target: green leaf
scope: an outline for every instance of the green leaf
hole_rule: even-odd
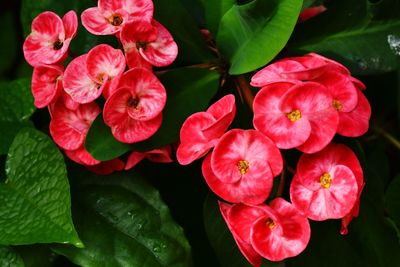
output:
[[[218,206],[216,198],[209,194],[204,203],[203,210],[203,215],[205,228],[210,242],[222,266],[223,267],[250,267],[252,266],[240,252],[237,245],[234,240],[232,235],[223,219]],[[264,260],[261,267],[283,267],[286,265],[282,262],[272,262]]]
[[[33,98],[31,92],[29,79],[23,79],[10,82],[0,82],[0,102],[2,103],[0,106],[0,135],[2,139],[0,143],[0,155],[6,154],[10,145],[11,145],[13,139],[20,129],[26,126],[30,126],[31,122],[28,120],[35,110],[33,103]]]
[[[395,177],[391,183],[390,184],[385,194],[385,205],[387,209],[389,216],[395,221],[398,226],[400,226],[400,175],[396,177]]]
[[[69,243],[82,248],[82,244],[74,229],[71,216],[69,187],[63,157],[52,141],[45,135],[33,129],[23,129],[16,136],[10,148],[6,164],[7,179],[5,183],[0,185],[0,229],[0,244],[13,245],[56,242]]]
[[[200,30],[193,17],[192,18],[179,0],[154,0],[154,17],[164,25],[172,35],[178,46],[179,51],[177,60],[184,64],[202,63],[213,60],[214,56],[208,48],[205,41],[200,34]]]
[[[298,26],[293,37],[288,45],[290,51],[297,54],[301,54],[309,52],[316,52],[337,60],[349,67],[354,74],[368,74],[386,72],[399,69],[400,65],[400,18],[397,13],[400,8],[400,0],[382,0],[375,4],[370,4],[370,1],[364,0],[341,0],[339,1],[334,1],[328,6],[327,11],[312,19]]]
[[[175,267],[186,267],[191,265],[190,247],[184,236],[182,229],[174,223],[167,207],[161,200],[158,192],[148,184],[136,173],[132,172],[115,174],[108,177],[97,177],[84,173],[85,177],[79,177],[78,173],[73,178],[81,181],[74,211],[74,218],[79,233],[85,244],[85,250],[61,245],[55,247],[54,251],[65,256],[74,263],[83,266],[112,266],[153,267],[164,266]]]
[[[167,101],[166,106],[163,112],[163,121],[161,127],[157,133],[149,139],[141,143],[135,144],[135,148],[146,151],[166,145],[179,140],[179,132],[182,125],[188,116],[196,112],[205,110],[208,106],[211,99],[216,93],[219,87],[219,73],[205,69],[189,68],[179,68],[165,73],[159,77],[167,91]]]
[[[89,130],[86,140],[85,145],[89,152],[94,158],[104,161],[112,159],[121,155],[133,149],[147,151],[169,144],[178,140],[181,126],[187,117],[196,112],[205,110],[211,99],[217,92],[219,83],[219,75],[217,72],[204,69],[188,68],[178,68],[166,72],[159,77],[167,91],[167,102],[163,112],[163,121],[161,126],[155,135],[145,141],[131,145],[118,142],[113,136],[109,127],[105,125],[101,116],[96,119]]]
[[[220,23],[217,38],[217,46],[221,50],[222,54],[228,58],[231,64],[229,71],[230,74],[240,74],[255,70],[271,61],[283,48],[286,44],[293,30],[302,6],[302,0],[253,0],[252,2],[242,5],[234,5],[223,17]]]
[[[24,262],[26,267],[51,267],[55,261],[58,256],[52,251],[50,249],[48,245],[38,244],[32,245],[14,246],[13,249],[20,255]]]
[[[14,45],[17,43],[18,39],[16,26],[14,20],[12,11],[7,11],[0,15],[0,25],[2,25],[0,32],[0,77],[2,74],[6,74],[5,71],[9,70],[12,66],[16,58],[18,46]]]
[[[132,149],[131,145],[119,142],[114,137],[111,132],[110,127],[105,124],[102,115],[99,115],[96,119],[91,126],[87,135],[85,143],[85,147],[88,151],[94,158],[98,160],[105,161],[113,159],[123,154],[124,154]]]
[[[203,5],[205,10],[205,16],[207,28],[212,34],[214,37],[217,36],[219,25],[222,18],[227,11],[232,8],[232,6],[237,2],[234,0],[220,0],[214,1],[202,0]]]
[[[25,266],[23,261],[19,254],[11,247],[5,246],[0,246],[0,266],[5,267],[23,267]]]

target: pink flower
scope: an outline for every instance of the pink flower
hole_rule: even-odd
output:
[[[203,163],[202,168],[203,175],[207,183],[213,192],[225,200],[234,203],[241,202],[249,204],[258,204],[264,202],[270,194],[273,182],[273,177],[279,174],[282,170],[283,163],[281,155],[279,150],[271,140],[260,132],[253,130],[247,130],[235,129],[229,131],[223,135],[215,147],[213,152],[206,157]]]
[[[81,15],[82,23],[87,30],[93,34],[98,35],[110,35],[118,33],[128,21],[140,19],[150,22],[153,16],[153,4],[152,0],[98,0],[98,7],[87,8]]]
[[[328,70],[340,72],[344,74],[350,75],[349,71],[342,65],[334,61],[314,53],[311,53],[301,57],[295,57],[283,59],[265,67],[256,73],[251,80],[251,85],[255,87],[263,87],[269,84],[279,82],[290,82],[295,83],[299,81],[313,80],[321,75]]]
[[[154,19],[150,22],[143,20],[133,21],[126,24],[121,33],[121,42],[123,45],[125,52],[127,63],[130,68],[138,67],[151,68],[152,64],[154,66],[161,67],[169,65],[174,61],[178,53],[178,48],[171,35],[165,27],[155,20]]]
[[[126,67],[124,55],[121,50],[115,49],[108,45],[102,44],[90,50],[88,54],[81,55],[70,62],[65,71],[64,80],[64,89],[71,97],[75,101],[79,103],[87,103],[91,102],[99,97],[103,91],[107,92],[112,91],[117,84],[119,79]]]
[[[298,84],[280,82],[271,84],[263,87],[255,97],[253,106],[254,112],[253,124],[256,129],[262,132],[273,140],[279,148],[286,149],[295,147],[306,153],[314,153],[324,148],[332,139],[336,132],[339,118],[337,112],[333,107],[333,98],[327,89],[323,86],[317,83],[311,82],[298,83]]]
[[[350,216],[357,215],[351,211],[355,206],[364,184],[362,170],[358,160],[352,151],[344,145],[340,144],[331,144],[320,152],[313,154],[303,154],[300,158],[297,167],[297,171],[290,188],[290,196],[293,204],[309,218],[318,221],[329,219],[339,219],[349,214]]]
[[[62,19],[56,14],[49,11],[47,11],[40,14],[33,20],[31,32],[25,40],[23,47],[24,56],[27,62],[34,67],[45,64],[54,64],[64,59],[67,55],[68,48],[72,39],[76,34],[78,24],[77,20],[77,16],[75,12],[71,11],[64,15]]]
[[[220,209],[225,221],[241,251],[253,266],[261,266],[261,256],[271,261],[281,261],[287,258],[296,256],[302,252],[306,247],[310,238],[310,227],[307,218],[302,215],[293,205],[281,198],[276,198],[269,205],[261,204],[257,206],[252,206],[240,203],[230,206],[227,204],[220,202]]]
[[[128,143],[132,143],[142,141],[153,135],[160,127],[162,120],[162,111],[166,102],[166,92],[163,86],[157,78],[151,71],[145,69],[138,68],[130,70],[123,74],[119,83],[118,88],[107,100],[104,106],[103,114],[105,123],[111,127],[113,136],[121,142]]]
[[[168,163],[173,162],[173,161],[171,157],[171,148],[168,144],[167,146],[161,148],[150,150],[152,151],[143,152],[133,151],[129,156],[127,160],[127,162],[125,166],[125,170],[128,170],[132,168],[145,158],[153,162],[164,163]]]
[[[63,89],[62,85],[63,69],[61,66],[55,65],[40,65],[34,68],[32,78],[32,93],[34,97],[35,101],[34,103],[37,108],[42,108],[47,106],[51,103],[55,101]]]
[[[236,112],[235,99],[234,95],[229,94],[219,100],[212,105],[204,112],[197,112],[188,117],[181,127],[180,134],[180,144],[177,150],[177,159],[180,164],[186,165],[203,156],[217,143],[219,139],[225,132],[233,120]]]
[[[82,147],[88,131],[91,124],[97,116],[101,111],[96,103],[92,103],[81,105],[75,110],[71,110],[65,107],[63,103],[59,101],[54,106],[52,119],[50,123],[50,133],[54,141],[62,148],[66,150],[74,150],[78,149]]]

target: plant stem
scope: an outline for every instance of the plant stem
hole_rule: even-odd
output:
[[[285,184],[285,178],[286,170],[285,166],[282,170],[281,177],[280,175],[280,180],[277,192],[276,197],[278,197],[282,196]]]
[[[400,150],[400,141],[398,140],[392,135],[383,129],[378,127],[374,129],[376,132],[380,134],[384,137],[393,145]]]
[[[250,108],[252,110],[253,110],[253,106],[254,96],[244,76],[242,75],[240,75],[235,78],[235,81],[241,95],[244,99]]]

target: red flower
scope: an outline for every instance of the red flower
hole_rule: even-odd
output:
[[[98,0],[98,7],[87,8],[81,15],[82,23],[87,30],[93,34],[98,35],[111,35],[119,32],[128,21],[140,19],[145,20],[150,22],[153,16],[153,4],[152,0]]]
[[[71,96],[73,100],[79,103],[87,103],[91,102],[100,96],[103,91],[113,90],[117,83],[119,78],[125,69],[125,59],[121,50],[115,49],[108,45],[103,44],[97,46],[90,50],[88,54],[81,55],[70,62],[65,71],[64,80],[64,90]]]
[[[254,112],[254,127],[265,134],[273,140],[279,148],[286,149],[295,147],[306,153],[314,153],[324,148],[332,139],[336,133],[338,122],[338,114],[332,105],[333,101],[332,97],[325,87],[317,83],[311,82],[306,82],[297,84],[287,83],[275,83],[265,86],[255,97],[253,106]]]
[[[71,110],[65,107],[63,103],[59,101],[55,105],[53,111],[53,115],[52,119],[50,123],[50,133],[54,141],[62,148],[66,150],[75,150],[83,146],[83,144],[90,126],[97,116],[101,111],[96,103],[92,103],[81,105],[75,110]]]
[[[34,103],[37,108],[42,108],[47,106],[51,103],[55,101],[63,89],[62,86],[63,69],[61,66],[53,65],[40,65],[34,68],[32,78],[32,93],[34,97],[35,101]]]
[[[150,22],[143,20],[133,21],[126,24],[121,33],[121,39],[125,52],[127,63],[130,68],[138,67],[151,68],[152,65],[159,67],[170,65],[175,59],[178,53],[178,48],[171,35],[165,27],[155,20],[154,19]]]
[[[180,134],[180,144],[177,150],[177,159],[180,164],[186,165],[201,157],[214,146],[225,132],[233,120],[236,112],[235,97],[231,94],[223,97],[208,108],[206,112],[197,112],[188,117],[181,127]]]
[[[340,144],[331,144],[320,152],[313,154],[303,154],[300,158],[297,167],[297,171],[290,188],[290,196],[293,204],[309,218],[318,221],[329,219],[338,219],[350,214],[353,208],[358,200],[364,183],[362,170],[358,160],[352,151],[344,145]]]
[[[79,164],[86,166],[92,166],[97,165],[101,163],[101,161],[94,159],[90,153],[88,152],[84,146],[83,142],[80,147],[78,149],[72,150],[66,150],[64,151],[67,156],[73,161]]]
[[[212,191],[225,200],[234,203],[241,202],[251,204],[258,204],[264,202],[268,197],[272,187],[273,177],[277,175],[281,172],[283,164],[281,155],[279,150],[271,140],[260,132],[253,130],[247,130],[235,129],[229,131],[221,137],[213,152],[206,157],[201,168],[205,179]]]
[[[31,32],[25,40],[23,47],[24,56],[27,62],[34,67],[44,64],[48,64],[48,65],[57,63],[65,58],[67,54],[68,48],[72,39],[76,34],[78,24],[77,20],[77,16],[75,12],[71,11],[64,15],[62,19],[56,14],[49,11],[47,11],[40,14],[33,20]]]
[[[303,22],[322,13],[326,11],[328,9],[323,5],[318,5],[320,6],[316,6],[310,7],[305,9],[300,13],[298,21],[301,22]]]
[[[306,247],[310,238],[310,227],[307,218],[302,215],[293,205],[281,198],[276,198],[271,202],[269,206],[262,204],[255,206],[251,206],[240,203],[230,206],[224,203],[219,202],[221,212],[238,245],[240,250],[253,266],[260,266],[261,262],[261,256],[271,261],[280,261],[290,257],[298,256]]]
[[[127,162],[125,166],[125,170],[128,170],[132,168],[145,158],[153,162],[164,163],[168,163],[173,162],[173,161],[171,157],[171,148],[168,144],[167,146],[161,148],[150,150],[152,151],[143,152],[133,151],[129,156],[127,160]]]
[[[125,165],[123,161],[117,158],[115,159],[103,162],[100,163],[96,165],[86,166],[86,168],[95,173],[101,175],[108,175],[114,172],[115,171],[121,171],[123,170]]]
[[[103,114],[105,123],[111,127],[114,137],[121,142],[132,143],[142,141],[153,135],[160,127],[162,120],[162,111],[166,102],[166,92],[163,86],[154,74],[146,69],[137,68],[130,70],[122,75],[118,88],[107,100],[104,106]]]

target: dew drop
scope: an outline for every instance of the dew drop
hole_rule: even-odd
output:
[[[157,245],[153,247],[153,252],[160,252],[161,251],[161,247]]]
[[[395,55],[400,56],[400,37],[393,34],[387,36],[387,41],[389,45],[391,50],[393,51]]]

